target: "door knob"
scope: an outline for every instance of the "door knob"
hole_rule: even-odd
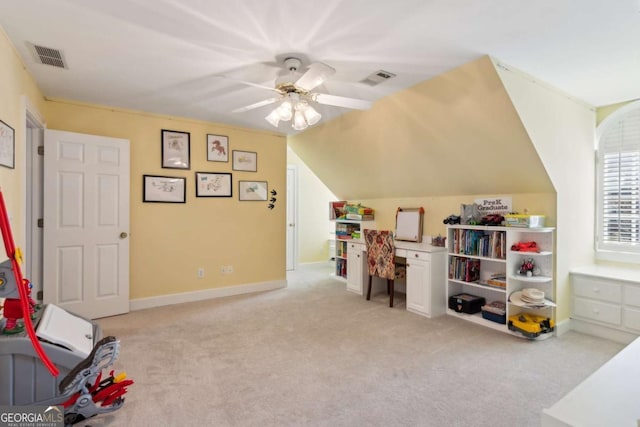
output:
[[[128,234],[125,232],[121,232],[119,236],[122,239],[124,239],[128,237]]]

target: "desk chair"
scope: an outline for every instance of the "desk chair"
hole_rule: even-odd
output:
[[[367,261],[369,278],[367,295],[366,299],[370,300],[373,276],[379,277],[387,280],[387,291],[390,296],[390,300],[389,307],[393,307],[394,289],[394,282],[396,278],[404,277],[405,273],[405,266],[395,265],[395,249],[392,231],[382,230],[373,230],[365,229],[364,233],[367,251]]]

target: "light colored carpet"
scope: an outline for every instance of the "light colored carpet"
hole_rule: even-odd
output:
[[[280,290],[151,309],[99,320],[105,334],[117,336],[121,342],[121,353],[116,367],[134,379],[122,410],[85,421],[79,425],[104,426],[492,426],[540,426],[540,410],[553,404],[621,349],[623,345],[573,332],[540,342],[530,342],[448,316],[429,319],[405,311],[403,294],[397,294],[395,308],[389,308],[386,294],[379,294],[370,302],[345,290],[345,284],[330,276],[331,265],[306,265],[289,275],[289,287]]]

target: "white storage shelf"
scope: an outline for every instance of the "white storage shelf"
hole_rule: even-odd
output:
[[[353,232],[360,233],[362,238],[363,229],[376,229],[375,221],[361,221],[341,219],[335,219],[335,234],[336,238],[335,249],[335,275],[348,280],[348,274],[350,270],[348,266],[348,246],[353,240],[351,236]],[[359,242],[364,242],[361,238]]]
[[[447,229],[448,263],[447,297],[463,293],[484,297],[487,303],[500,300],[506,304],[506,321],[511,316],[526,312],[544,316],[555,320],[555,311],[553,307],[538,309],[525,308],[509,303],[509,294],[527,288],[536,288],[544,291],[547,299],[554,301],[553,236],[553,227],[531,229],[527,228],[460,225],[449,225]],[[453,316],[497,330],[522,337],[524,335],[509,330],[508,325],[499,323],[483,318],[482,313],[470,314],[460,313],[448,308],[447,313]],[[463,262],[465,260],[477,260],[479,264],[479,277],[470,277],[473,281],[464,280],[452,271],[452,263]],[[489,254],[486,253],[486,244],[483,240],[484,249],[477,249],[480,245],[462,248],[460,240],[462,235],[466,239],[472,230],[476,240],[481,235],[487,236],[493,247]],[[519,275],[519,268],[524,260],[531,258],[538,268],[536,276]],[[523,252],[509,250],[515,243],[535,241],[541,252]],[[506,284],[504,288],[486,285],[487,280],[497,274],[503,274]],[[553,334],[547,333],[541,335],[536,339],[545,339]]]

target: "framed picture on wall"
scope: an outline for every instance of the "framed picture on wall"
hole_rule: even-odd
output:
[[[238,189],[240,201],[267,201],[267,196],[268,188],[267,181],[239,181],[239,189]]]
[[[207,160],[217,162],[228,162],[228,136],[219,135],[207,134]]]
[[[161,132],[162,158],[162,168],[183,169],[190,169],[190,133],[163,129]]]
[[[242,171],[257,172],[257,153],[255,152],[232,150],[233,160],[232,170]]]
[[[14,169],[15,165],[15,133],[13,128],[4,122],[0,120],[0,165],[9,168]]]
[[[150,175],[143,175],[143,202],[181,203],[186,203],[186,178],[182,177],[156,176]]]
[[[196,172],[196,197],[232,197],[232,173],[220,173]]]

